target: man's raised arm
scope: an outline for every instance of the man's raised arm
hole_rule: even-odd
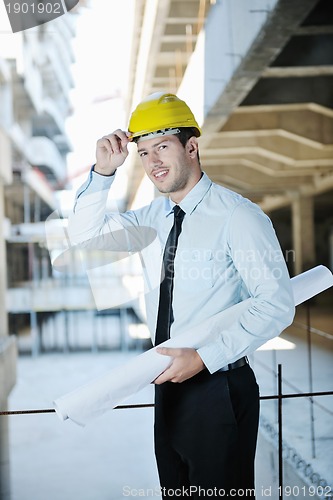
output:
[[[68,234],[71,245],[81,244],[87,242],[93,244],[92,239],[99,238],[96,243],[98,247],[101,242],[101,238],[105,235],[120,229],[123,227],[120,215],[116,213],[111,215],[106,215],[106,206],[109,190],[114,179],[115,172],[125,161],[128,155],[128,144],[130,141],[130,133],[118,129],[112,133],[103,137],[97,141],[96,150],[96,163],[92,168],[86,181],[79,189],[77,193],[73,210],[69,217]]]

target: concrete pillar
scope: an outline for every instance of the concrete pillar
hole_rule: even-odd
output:
[[[15,383],[16,375],[16,345],[13,337],[8,337],[8,327],[6,305],[6,291],[7,287],[6,274],[6,249],[4,237],[0,235],[0,411],[7,411],[7,397]],[[0,496],[1,500],[10,500],[10,495],[9,457],[8,417],[0,416]],[[4,186],[0,180],[0,227],[3,227],[4,219]]]
[[[306,196],[298,194],[294,198],[292,204],[292,224],[293,246],[295,254],[294,271],[296,275],[314,266],[315,264],[315,242],[314,219],[314,203],[313,196]]]
[[[0,338],[0,411],[7,411],[7,398],[15,383],[16,375],[16,345],[14,337],[2,336]],[[9,417],[5,416],[0,416],[0,496],[1,500],[10,500],[10,480],[9,457],[9,434],[8,436]]]

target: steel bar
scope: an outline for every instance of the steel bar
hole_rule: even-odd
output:
[[[260,396],[260,400],[267,400],[292,398],[305,397],[313,397],[320,396],[333,395],[333,391],[324,391],[320,392],[304,393],[283,394]],[[16,415],[23,414],[34,414],[51,413],[55,413],[57,410],[50,408],[52,409],[40,409],[22,410],[18,410],[6,411],[0,412],[0,416]],[[155,406],[154,403],[148,403],[144,404],[138,404],[118,405],[113,409],[132,409],[151,408]]]

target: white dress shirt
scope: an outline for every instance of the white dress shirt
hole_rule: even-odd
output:
[[[294,315],[294,301],[288,272],[280,246],[270,220],[257,205],[238,194],[212,182],[204,172],[200,180],[179,204],[185,213],[175,259],[175,272],[173,296],[173,309],[174,321],[171,327],[171,337],[201,323],[227,308],[249,297],[251,305],[226,330],[221,323],[219,338],[198,349],[198,353],[211,373],[253,351],[270,339],[278,335],[292,322]],[[134,211],[106,213],[107,197],[115,176],[102,176],[92,170],[87,180],[78,192],[73,212],[69,218],[68,232],[72,244],[86,244],[115,250],[140,251],[145,266],[147,323],[153,340],[155,332],[163,251],[173,220],[172,210],[174,203],[168,198],[162,196],[153,200],[151,204]]]

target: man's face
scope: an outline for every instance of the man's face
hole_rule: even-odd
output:
[[[197,141],[195,137],[190,138],[184,148],[177,137],[171,135],[163,137],[158,137],[142,141],[138,143],[138,152],[147,175],[161,193],[168,193],[175,202],[179,202],[196,183],[199,179],[201,175],[201,170],[197,158]]]

